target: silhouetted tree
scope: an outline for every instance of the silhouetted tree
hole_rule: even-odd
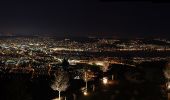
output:
[[[62,62],[62,66],[64,70],[67,70],[69,66],[69,64],[68,59],[64,58]]]

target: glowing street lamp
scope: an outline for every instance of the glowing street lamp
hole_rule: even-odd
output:
[[[170,82],[167,82],[166,86],[167,84],[167,89],[170,90]]]
[[[107,84],[108,82],[108,78],[107,77],[103,77],[103,84]]]
[[[84,79],[84,80],[86,84],[85,85],[85,89],[83,91],[84,96],[87,96],[88,94],[87,89],[88,91],[88,83],[87,85],[88,79],[87,72],[85,70]]]
[[[167,82],[166,85],[168,91],[170,90],[170,82]],[[170,93],[168,92],[168,100],[170,100]],[[168,81],[169,81],[169,80],[168,79]]]
[[[86,96],[88,95],[88,94],[87,90],[86,90],[82,93]]]

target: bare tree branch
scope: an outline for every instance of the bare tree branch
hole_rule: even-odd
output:
[[[63,70],[59,70],[55,72],[54,76],[55,78],[53,82],[52,83],[51,88],[54,90],[60,91],[64,91],[68,88],[69,84],[69,78],[68,73]]]

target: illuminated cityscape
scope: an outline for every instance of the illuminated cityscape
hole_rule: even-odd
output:
[[[127,40],[115,39],[104,39],[96,38],[90,39],[84,42],[69,39],[57,40],[55,38],[49,37],[45,38],[41,37],[29,37],[31,38],[23,37],[8,37],[4,38],[1,38],[0,42],[1,44],[0,49],[1,61],[0,65],[2,70],[5,68],[10,68],[9,72],[21,71],[25,72],[34,71],[34,75],[38,69],[44,70],[49,72],[43,74],[49,74],[53,67],[57,67],[58,66],[62,63],[62,59],[67,58],[70,65],[82,64],[86,64],[93,65],[93,64],[105,67],[109,66],[111,64],[122,64],[134,66],[143,62],[148,61],[152,62],[150,61],[168,60],[169,58],[170,45],[170,41],[166,40],[163,41],[159,39],[154,39],[149,41],[144,39]],[[161,45],[161,43],[163,44],[165,45]],[[100,54],[102,51],[102,55]]]
[[[69,75],[69,80],[72,82],[67,81],[70,85],[66,86],[68,89],[60,87],[61,86],[57,84],[64,84],[62,82],[64,81],[66,76],[61,76],[61,83],[59,78],[61,74],[57,74],[55,84],[53,84],[53,89],[56,91],[61,90],[59,93],[59,98],[53,99],[54,100],[65,100],[68,96],[70,100],[78,98],[87,100],[79,94],[74,93],[64,94],[66,95],[60,94],[66,91],[70,91],[75,92],[71,90],[78,86],[73,85],[80,85],[79,89],[75,91],[81,91],[85,97],[91,97],[94,91],[99,88],[104,88],[108,91],[113,92],[112,89],[116,86],[121,87],[122,82],[126,81],[126,83],[138,85],[148,82],[159,84],[162,86],[163,84],[161,81],[169,79],[168,72],[166,72],[169,61],[169,56],[170,44],[169,40],[163,39],[156,39],[148,40],[143,38],[137,39],[128,39],[100,38],[90,38],[88,37],[81,42],[81,38],[65,38],[49,37],[33,36],[29,37],[11,36],[6,36],[0,38],[0,53],[1,57],[0,62],[0,76],[2,80],[23,80],[32,81],[38,81],[42,80],[47,82],[52,79],[55,73],[62,70]],[[81,85],[80,84],[81,80],[85,82],[85,85]],[[164,85],[169,89],[169,85],[165,83]],[[168,97],[162,95],[162,99]],[[163,88],[159,90],[167,90]],[[166,91],[163,92],[166,96]],[[118,90],[114,92],[118,93]],[[70,97],[71,94],[74,97]],[[110,96],[109,100],[112,100]],[[74,83],[77,81],[79,83]],[[164,70],[165,76],[163,73]],[[161,80],[158,78],[162,78]]]
[[[170,2],[163,0],[154,1],[152,0],[147,1],[145,0],[136,1],[132,0],[128,1],[120,0],[0,0],[0,100],[170,100],[170,27]]]

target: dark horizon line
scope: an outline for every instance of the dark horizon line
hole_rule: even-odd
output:
[[[56,34],[58,35],[54,34],[44,34],[40,33],[38,34],[0,34],[0,37],[54,37],[58,38],[56,37],[61,38],[89,38],[87,37],[94,38],[149,38],[147,39],[152,38],[159,38],[170,39],[170,36],[168,35],[164,35],[163,37],[161,33],[161,36],[160,34],[154,35],[156,34],[152,35],[154,34],[150,35],[152,34],[148,35],[144,35],[140,34],[134,35],[122,36],[114,34],[106,34],[108,35],[104,34],[89,34],[83,35],[85,34],[81,35],[79,35],[73,34],[75,35],[71,34],[64,34],[60,35]]]

